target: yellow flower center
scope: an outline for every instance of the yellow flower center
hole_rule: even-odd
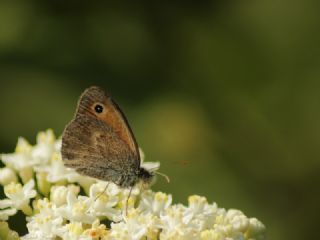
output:
[[[47,198],[43,198],[45,199],[40,199],[36,201],[35,207],[40,210],[40,209],[47,208],[52,208],[53,205],[52,204]]]
[[[160,202],[165,201],[167,201],[168,200],[168,196],[165,194],[161,192],[157,192],[155,195],[155,200]]]
[[[43,216],[45,217],[36,218],[36,222],[39,224],[44,224],[51,221],[52,219],[52,217],[50,216]]]
[[[204,197],[202,197],[197,195],[193,195],[189,197],[188,200],[190,205],[193,204],[205,204],[207,203],[207,199]]]
[[[84,214],[86,212],[87,208],[86,204],[82,202],[78,201],[80,202],[76,202],[74,205],[72,210],[74,214]]]
[[[79,236],[80,235],[81,235],[83,231],[82,224],[80,223],[71,223],[67,225],[67,229],[74,234]]]
[[[4,191],[7,196],[10,195],[15,194],[20,191],[22,190],[22,185],[19,183],[15,183],[13,182],[9,184],[4,187]]]
[[[109,198],[106,194],[102,194],[98,193],[100,194],[99,198],[98,198],[101,202],[106,203],[108,202]]]

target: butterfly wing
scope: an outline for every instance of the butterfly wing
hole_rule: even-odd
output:
[[[129,125],[125,117],[120,109],[111,98],[104,93],[100,88],[93,87],[86,90],[80,98],[77,111],[75,117],[64,131],[62,139],[62,157],[67,167],[75,168],[79,173],[100,179],[110,181],[121,184],[124,181],[128,178],[135,178],[140,165],[140,158],[137,145]],[[100,113],[95,112],[95,108],[98,104],[103,107],[103,111]]]

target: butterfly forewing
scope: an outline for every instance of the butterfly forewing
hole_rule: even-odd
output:
[[[99,87],[91,87],[84,92],[80,98],[74,119],[68,124],[63,133],[62,140],[62,157],[67,167],[75,168],[78,172],[86,175],[104,180],[116,182],[120,179],[124,179],[128,175],[135,175],[140,166],[140,158],[137,145],[129,125],[126,119],[120,109],[109,96],[104,93]],[[98,105],[103,108],[101,113],[99,107],[99,113],[95,112],[96,105]]]

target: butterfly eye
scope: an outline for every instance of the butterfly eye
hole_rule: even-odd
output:
[[[103,107],[101,105],[97,104],[94,109],[95,109],[96,113],[102,113],[103,111]]]

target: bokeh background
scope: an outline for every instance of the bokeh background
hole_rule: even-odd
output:
[[[318,0],[218,1],[164,1],[153,3],[149,1],[118,1],[103,3],[92,1],[24,1],[0,0],[0,7],[0,152],[13,152],[18,136],[24,136],[34,144],[37,131],[53,128],[57,136],[61,134],[66,123],[72,118],[79,95],[88,86],[99,85],[108,90],[124,110],[148,161],[161,161],[161,171],[169,175],[172,180],[168,185],[161,177],[153,188],[173,194],[175,202],[187,203],[187,196],[194,194],[206,195],[210,202],[215,200],[221,207],[242,209],[248,216],[255,216],[267,225],[269,239],[315,239],[318,235],[320,188],[320,18]]]

